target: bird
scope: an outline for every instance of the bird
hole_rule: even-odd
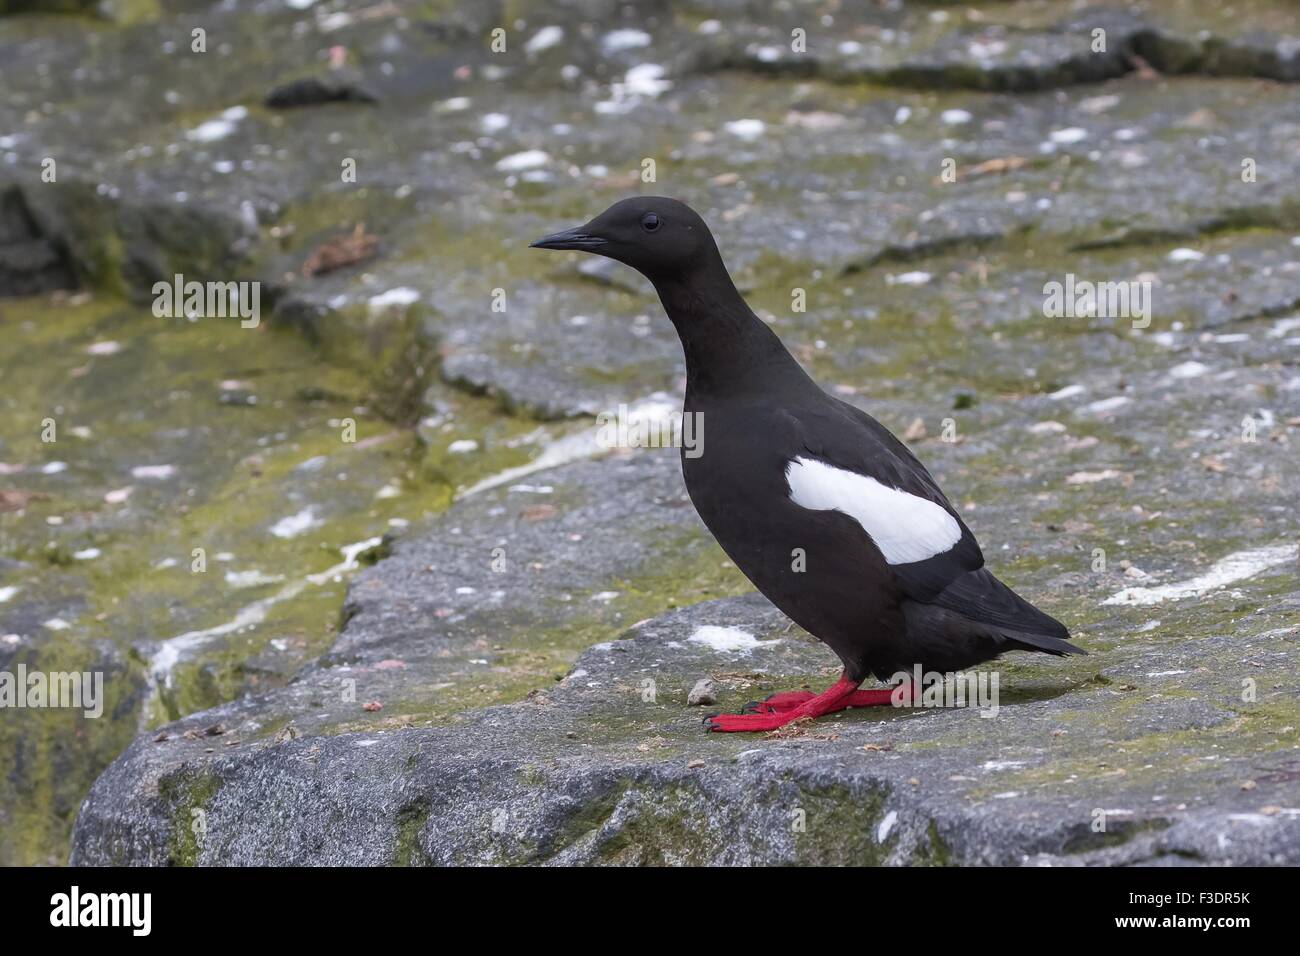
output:
[[[843,663],[840,679],[823,693],[791,690],[746,705],[739,714],[712,714],[703,721],[708,731],[765,732],[853,707],[906,703],[920,693],[915,680],[861,690],[868,675],[887,683],[899,674],[961,672],[1010,650],[1082,655],[1065,626],[1018,595],[988,570],[979,543],[930,473],[904,443],[863,410],[821,389],[771,328],[750,309],[731,278],[712,233],[702,217],[681,200],[639,195],[619,201],[585,224],[534,241],[532,248],[581,251],[616,260],[640,272],[652,284],[684,350],[686,373],[683,413],[707,425],[706,440],[680,452],[685,488],[701,520],[739,570],[788,618],[828,646]]]

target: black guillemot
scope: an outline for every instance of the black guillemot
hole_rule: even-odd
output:
[[[709,438],[702,454],[681,457],[686,488],[702,520],[737,567],[784,614],[829,646],[844,663],[841,680],[822,694],[800,691],[776,694],[738,714],[710,715],[705,724],[715,731],[764,731],[847,708],[897,702],[894,689],[859,690],[868,674],[884,681],[901,672],[958,672],[1012,650],[1081,654],[1063,625],[1021,598],[986,569],[979,544],[927,470],[902,442],[865,412],[826,393],[811,379],[768,326],[753,313],[735,287],[705,221],[687,205],[664,197],[640,197],[620,201],[585,225],[539,239],[534,248],[586,251],[622,262],[650,279],[682,343],[687,373],[684,414],[703,417]]]

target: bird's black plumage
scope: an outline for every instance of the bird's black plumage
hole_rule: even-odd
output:
[[[683,344],[687,373],[684,413],[703,416],[705,441],[699,457],[681,456],[686,486],[699,515],[737,566],[782,612],[835,650],[853,687],[870,673],[885,680],[918,664],[926,671],[960,671],[1012,649],[1078,654],[1064,626],[1022,599],[988,572],[979,544],[926,469],[904,444],[866,413],[824,392],[804,371],[773,332],[744,302],[731,280],[706,224],[690,207],[668,198],[642,197],[622,201],[582,227],[535,242],[541,248],[579,249],[619,260],[641,271],[653,284]],[[844,498],[862,492],[866,517],[852,515],[859,503]],[[910,520],[922,541],[908,542]],[[806,506],[809,493],[818,498],[817,507]],[[805,504],[795,502],[803,484]]]

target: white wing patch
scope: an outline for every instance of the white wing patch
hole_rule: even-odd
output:
[[[809,458],[797,457],[788,464],[785,472],[792,502],[811,510],[837,510],[852,517],[863,527],[890,565],[906,564],[927,559],[952,548],[962,537],[960,525],[948,511],[934,502],[886,485],[874,479]]]

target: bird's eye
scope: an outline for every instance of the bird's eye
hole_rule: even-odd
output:
[[[641,224],[644,230],[648,232],[652,232],[657,231],[660,226],[661,222],[658,216],[653,213],[646,213],[641,220]]]

